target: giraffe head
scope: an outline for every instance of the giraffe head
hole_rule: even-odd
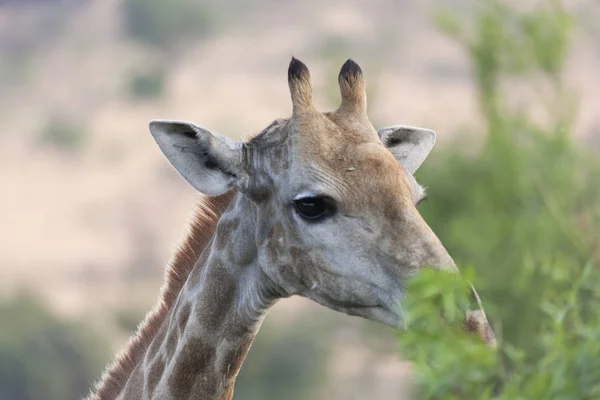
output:
[[[401,321],[399,306],[405,281],[415,271],[428,266],[456,271],[453,260],[415,207],[426,195],[413,175],[432,149],[436,134],[430,130],[406,126],[396,126],[376,130],[367,117],[366,86],[360,66],[348,59],[338,74],[342,103],[335,112],[320,113],[313,104],[310,76],[307,66],[293,58],[287,71],[293,110],[291,118],[276,121],[249,142],[236,142],[188,122],[155,120],[150,123],[150,131],[169,161],[194,188],[207,195],[218,195],[235,188],[252,203],[255,223],[247,233],[255,238],[259,271],[280,296],[302,295],[332,309],[397,326]],[[480,317],[470,317],[472,326],[489,331],[482,312]]]

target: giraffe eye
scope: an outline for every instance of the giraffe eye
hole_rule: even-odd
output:
[[[294,200],[295,208],[298,214],[303,218],[309,220],[320,220],[335,213],[335,205],[331,199],[320,197],[307,197]]]

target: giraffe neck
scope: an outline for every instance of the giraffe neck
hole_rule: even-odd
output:
[[[253,205],[239,194],[230,208],[221,218],[211,245],[200,258],[178,297],[176,302],[141,362],[135,369],[124,390],[121,397],[125,399],[148,399],[152,398],[179,399],[228,400],[232,398],[235,379],[267,311],[275,302],[277,296],[272,286],[258,265],[255,237]]]

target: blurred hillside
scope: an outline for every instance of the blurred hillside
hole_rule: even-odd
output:
[[[234,1],[229,2],[180,0],[167,4],[159,0],[102,0],[42,1],[0,1],[0,180],[3,194],[0,198],[0,292],[7,299],[26,289],[63,318],[82,320],[109,339],[111,349],[120,348],[127,333],[156,300],[164,264],[182,232],[196,195],[165,161],[147,132],[147,121],[153,118],[185,118],[232,137],[263,128],[276,118],[288,116],[291,110],[286,79],[287,64],[293,54],[307,63],[314,78],[316,102],[325,110],[337,107],[337,73],[344,59],[352,56],[364,69],[369,86],[370,117],[377,126],[405,123],[436,129],[442,147],[458,132],[482,132],[484,124],[477,109],[476,91],[466,55],[454,42],[438,32],[432,22],[432,13],[440,4],[466,16],[474,10],[476,0],[282,2],[270,0]],[[393,343],[365,343],[364,330],[380,329],[325,311],[306,301],[294,299],[280,303],[273,311],[263,333],[309,312],[317,320],[315,329],[330,341],[357,344],[354,350],[334,348],[327,368],[339,371],[329,389],[331,398],[349,398],[355,386],[384,386],[357,380]],[[579,112],[573,133],[590,147],[600,148],[600,118],[596,111],[600,98],[600,28],[600,6],[593,0],[573,0],[565,3],[579,19],[565,73],[566,80],[579,99]],[[545,117],[535,109],[536,96],[544,96],[544,89],[524,82],[510,82],[520,101],[532,105],[531,115]],[[381,361],[373,374],[394,383],[405,368],[397,361],[389,366]],[[335,321],[341,328],[333,332],[319,323],[318,316]],[[481,141],[476,133],[468,150],[476,149]],[[510,2],[526,9],[537,2]],[[323,352],[314,337],[315,353]]]

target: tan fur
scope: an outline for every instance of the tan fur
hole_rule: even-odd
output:
[[[214,234],[217,222],[235,194],[233,190],[222,195],[213,197],[202,196],[199,200],[187,233],[175,252],[166,269],[164,281],[158,301],[153,310],[149,312],[124,350],[106,370],[89,400],[101,400],[115,399],[127,382],[131,374],[157,333],[198,259]]]

